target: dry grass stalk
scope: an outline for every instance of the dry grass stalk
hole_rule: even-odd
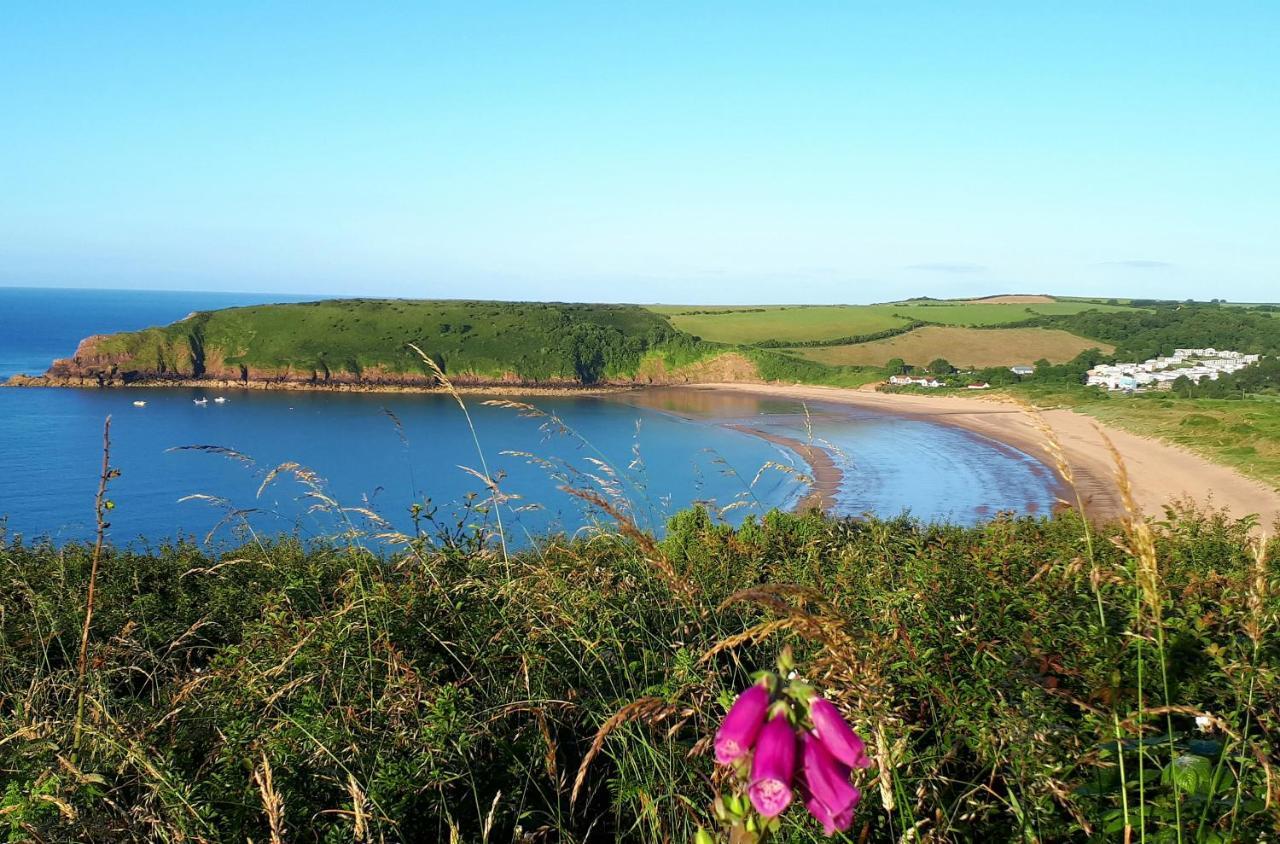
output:
[[[649,534],[641,530],[621,509],[598,493],[566,485],[559,487],[561,491],[585,501],[601,510],[613,519],[624,536],[636,542],[644,554],[645,560],[656,567],[672,593],[687,601],[691,600],[697,592],[691,582],[679,575],[666,555]]]
[[[272,769],[264,751],[261,757],[261,765],[253,772],[253,778],[259,789],[261,801],[269,824],[271,844],[283,844],[284,838],[283,801],[274,787]]]
[[[728,637],[718,642],[701,657],[698,664],[705,664],[721,652],[739,647],[745,644],[754,644],[778,632],[790,629],[793,623],[791,619],[786,618],[763,622],[753,626],[742,632]]]
[[[352,801],[352,816],[354,825],[353,838],[357,844],[366,844],[369,840],[368,816],[366,808],[366,797],[353,773],[348,772],[347,788]]]
[[[1114,465],[1116,482],[1126,514],[1124,526],[1129,545],[1126,550],[1133,556],[1136,566],[1137,584],[1154,624],[1158,623],[1162,614],[1161,584],[1153,532],[1134,498],[1132,486],[1124,459],[1112,441],[1101,427],[1094,425],[1095,429],[1108,449]]]
[[[882,726],[876,726],[876,757],[879,769],[877,778],[882,806],[887,812],[893,812],[895,805],[895,801],[892,780],[892,756],[888,739]]]
[[[463,413],[483,470],[483,480],[490,489],[497,490],[497,484],[490,471],[473,422],[464,400],[438,363],[415,344],[409,343],[408,345],[423,361],[440,384],[456,402]],[[504,562],[509,565],[509,557],[501,512],[501,502],[495,499],[495,517],[497,521],[499,538]]]
[[[102,463],[98,489],[95,498],[95,516],[96,524],[95,541],[87,590],[84,619],[77,668],[77,710],[73,733],[73,748],[79,748],[83,721],[89,638],[95,603],[97,579],[108,524],[105,519],[110,503],[106,498],[107,485],[114,475],[110,465],[110,438],[111,416],[105,418],[103,433]]]
[[[656,723],[673,714],[680,712],[681,708],[656,697],[645,697],[632,702],[616,712],[603,724],[597,732],[588,751],[579,767],[571,794],[570,803],[576,803],[590,766],[602,749],[607,738],[616,729],[629,721],[645,719],[650,723]]]
[[[1260,647],[1265,629],[1269,626],[1265,610],[1270,591],[1267,575],[1267,541],[1265,535],[1257,538],[1253,550],[1253,564],[1246,601],[1248,612],[1247,617],[1243,624],[1244,631],[1256,648]]]
[[[494,796],[488,813],[483,824],[481,840],[483,844],[487,844],[491,834],[501,796],[501,791],[498,791]]]

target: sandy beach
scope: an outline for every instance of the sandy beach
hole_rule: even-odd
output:
[[[727,427],[787,448],[799,455],[808,465],[811,475],[808,492],[793,508],[795,512],[804,512],[815,508],[826,512],[833,506],[843,478],[843,474],[829,452],[819,445],[804,442],[798,439],[762,431],[743,425],[728,425]]]
[[[1257,514],[1261,526],[1269,532],[1280,519],[1280,492],[1233,470],[1171,444],[1102,425],[1095,419],[1065,409],[1044,410],[1038,415],[1056,434],[1087,512],[1094,517],[1104,519],[1124,514],[1124,506],[1115,481],[1115,464],[1099,430],[1113,442],[1128,469],[1134,501],[1146,516],[1163,517],[1167,505],[1184,500],[1227,510],[1234,518]],[[1054,465],[1034,416],[1008,401],[962,396],[925,396],[814,386],[730,383],[690,385],[690,389],[749,393],[809,401],[855,405],[956,426],[1009,445]],[[811,461],[816,479],[827,487],[830,477]]]

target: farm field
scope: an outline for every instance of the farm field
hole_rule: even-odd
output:
[[[825,340],[875,333],[908,325],[909,318],[894,315],[903,307],[891,305],[867,306],[774,307],[756,311],[736,310],[723,313],[677,314],[669,317],[675,328],[713,342],[737,344],[749,344],[769,340],[794,341]],[[697,310],[693,306],[678,310]]]
[[[1057,301],[1054,297],[1042,294],[1008,294],[995,296],[973,298],[965,301],[969,303],[1010,304],[1050,303]]]
[[[1055,363],[1067,362],[1086,349],[1098,348],[1105,352],[1113,351],[1113,346],[1055,329],[1033,328],[984,329],[953,326],[928,326],[892,337],[864,343],[789,350],[810,360],[830,365],[881,366],[893,358],[900,358],[910,365],[923,366],[940,357],[959,367],[985,367],[1029,363],[1043,358]]]
[[[1017,323],[1039,316],[1069,315],[1091,310],[1106,311],[1127,311],[1131,308],[1087,302],[1020,302],[1005,303],[983,301],[979,302],[911,303],[843,306],[743,306],[717,308],[694,306],[650,306],[649,310],[668,316],[675,328],[713,342],[748,344],[771,340],[786,341],[821,341],[871,334],[902,327],[914,320],[958,326],[993,326]]]
[[[913,319],[950,325],[989,326],[1020,322],[1038,316],[1054,316],[1069,315],[1091,310],[1104,311],[1130,311],[1129,307],[1100,304],[1089,302],[1066,302],[1057,301],[1041,303],[1002,303],[978,302],[935,304],[915,304],[907,306],[895,306],[895,312]]]

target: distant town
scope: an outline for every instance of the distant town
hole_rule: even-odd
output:
[[[1087,372],[1086,385],[1102,387],[1111,391],[1139,392],[1146,390],[1170,390],[1179,378],[1185,378],[1198,385],[1203,379],[1216,380],[1223,374],[1236,372],[1260,361],[1260,355],[1242,353],[1230,350],[1179,348],[1170,356],[1153,358],[1140,363],[1099,364]]]

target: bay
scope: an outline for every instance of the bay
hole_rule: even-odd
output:
[[[576,532],[611,519],[568,487],[605,501],[646,530],[659,532],[671,513],[704,502],[728,523],[796,504],[805,492],[805,466],[796,453],[755,433],[811,441],[831,453],[842,474],[834,511],[973,523],[1003,511],[1046,514],[1055,499],[1051,475],[1039,461],[1014,449],[945,425],[852,408],[683,389],[649,390],[601,396],[543,396],[523,399],[538,410],[485,405],[483,396],[465,397],[471,423],[451,396],[172,388],[112,390],[0,389],[0,514],[9,535],[65,541],[91,538],[104,419],[112,416],[112,463],[122,474],[112,484],[111,539],[119,544],[150,545],[182,536],[224,544],[283,532],[314,540],[356,530],[368,536],[424,527],[431,515],[439,528],[496,524],[498,516],[509,542],[519,547],[548,532]],[[54,357],[69,355],[83,336],[171,322],[194,310],[287,299],[271,295],[0,289],[0,376],[42,371]],[[481,480],[487,474],[497,481],[496,491]]]

